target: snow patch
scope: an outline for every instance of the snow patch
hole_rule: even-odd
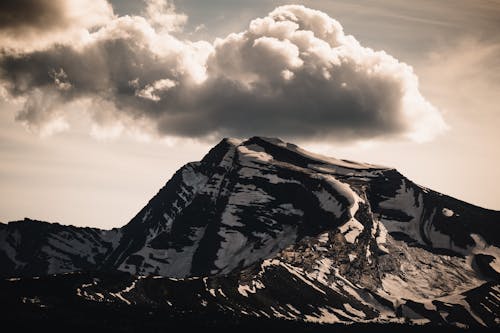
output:
[[[188,186],[192,188],[193,193],[197,193],[199,191],[205,186],[209,179],[208,177],[200,173],[195,171],[193,167],[189,164],[188,167],[184,168],[182,172],[182,175],[183,183]]]
[[[271,211],[276,212],[286,213],[286,215],[294,215],[303,216],[304,214],[305,213],[301,210],[294,207],[293,204],[289,203],[284,203],[282,204],[278,205],[279,209],[274,209]]]
[[[321,234],[318,236],[318,242],[322,244],[326,244],[324,243],[328,242],[329,238],[329,234],[330,233],[326,232]]]
[[[251,241],[244,235],[240,231],[234,230],[229,227],[222,226],[218,233],[223,239],[220,246],[215,264],[220,270],[213,273],[228,273],[243,263],[246,266],[264,258],[269,257],[277,253],[288,245],[294,242],[297,236],[297,226],[287,225],[282,225],[280,230],[273,230],[276,234],[274,237],[266,233],[259,233],[253,232],[252,235],[254,239]],[[256,249],[257,242],[259,245]]]
[[[312,192],[317,198],[319,202],[321,208],[324,210],[332,213],[338,218],[342,215],[343,209],[342,211],[342,206],[329,192],[322,188],[321,190]]]
[[[137,281],[146,277],[142,276],[139,276],[138,278],[133,281],[131,285],[118,292],[114,293],[110,293],[110,295],[114,297],[119,299],[124,302],[128,305],[130,305],[133,303],[129,300],[127,299],[122,295],[125,294],[130,293],[136,286]]]
[[[367,315],[363,312],[352,307],[349,303],[348,303],[343,304],[343,305],[346,311],[360,318],[365,318],[366,316]]]
[[[326,295],[326,292],[319,288],[311,281],[302,275],[306,275],[303,271],[302,269],[298,268],[286,263],[281,263],[280,261],[280,265],[286,269],[290,273],[295,276],[308,285],[317,291],[321,293]]]
[[[236,148],[239,154],[240,161],[244,163],[249,162],[251,166],[254,162],[260,163],[268,163],[273,160],[273,156],[269,155],[263,148],[254,144],[243,146],[242,144]]]
[[[420,234],[420,223],[422,222],[424,205],[423,207],[423,197],[422,193],[415,193],[413,187],[407,186],[406,180],[403,180],[401,186],[396,192],[395,196],[379,203],[380,208],[400,211],[411,217],[410,221],[406,221],[404,222],[396,220],[392,220],[384,216],[381,216],[380,220],[384,225],[388,232],[401,232],[407,235],[421,244],[426,245]]]
[[[458,256],[449,256],[437,254],[418,247],[410,247],[403,241],[398,241],[391,238],[389,244],[390,254],[384,260],[393,261],[392,255],[405,259],[396,261],[399,267],[391,273],[385,273],[382,279],[382,289],[376,291],[382,296],[393,301],[396,305],[407,299],[432,307],[432,301],[437,300],[455,303],[453,298],[468,290],[482,285],[484,281],[480,280],[468,264],[466,259]]]
[[[16,230],[10,234],[11,238],[14,240],[14,244],[10,244],[7,240],[9,234],[5,231],[0,232],[0,244],[2,244],[1,249],[11,261],[15,265],[15,269],[26,266],[26,263],[21,261],[17,260],[17,253],[16,246],[21,242],[21,234]]]
[[[442,211],[442,215],[444,215],[446,217],[452,217],[454,214],[453,210],[447,208],[443,208]]]
[[[320,307],[316,310],[320,313],[317,313],[309,315],[305,315],[305,321],[308,322],[325,324],[329,324],[342,322],[335,314],[331,312],[325,307]]]
[[[269,183],[276,184],[289,183],[302,184],[298,181],[293,179],[288,179],[282,178],[278,176],[273,172],[264,172],[265,168],[263,171],[262,167],[258,168],[257,167],[243,166],[238,170],[238,174],[245,179],[260,178],[267,180]]]
[[[173,248],[163,249],[154,249],[147,244],[140,250],[132,254],[144,258],[141,264],[138,266],[125,261],[120,265],[119,270],[130,272],[131,274],[158,275],[185,278],[191,273],[192,261],[194,255],[205,232],[206,227],[192,227],[189,239],[192,245],[188,245],[179,250]]]
[[[348,201],[349,205],[349,213],[350,219],[346,223],[339,227],[339,229],[344,235],[348,243],[354,243],[359,235],[364,229],[364,227],[360,222],[356,220],[355,215],[359,208],[359,203],[364,203],[364,200],[346,183],[341,182],[332,176],[330,175],[318,175],[319,178],[324,180],[328,182],[334,189]]]
[[[256,293],[258,289],[262,289],[266,287],[265,286],[261,281],[256,280],[252,280],[250,285],[239,285],[238,288],[238,292],[242,295],[246,297],[250,296],[248,295],[250,294],[254,294]]]
[[[350,220],[340,227],[339,228],[341,232],[342,233],[343,233],[347,242],[353,244],[364,229],[364,227],[360,222],[353,218],[350,219]]]
[[[500,249],[494,246],[487,243],[483,237],[477,234],[471,234],[470,236],[474,241],[476,245],[472,250],[472,254],[483,254],[492,256],[494,259],[489,265],[498,273],[500,273]]]
[[[152,209],[150,207],[144,214],[141,221],[143,223],[145,223],[145,220],[146,222],[151,214]]]
[[[312,272],[307,272],[306,275],[309,279],[316,280],[325,285],[328,286],[328,277],[334,264],[332,260],[328,258],[322,258],[322,259],[315,261],[315,263],[313,267],[314,271]]]

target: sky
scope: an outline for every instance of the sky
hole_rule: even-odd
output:
[[[185,162],[200,160],[222,137],[276,136],[321,154],[394,167],[418,184],[489,209],[500,209],[500,176],[498,172],[500,133],[500,1],[434,0],[411,2],[402,0],[242,1],[216,0],[139,1],[29,0],[0,3],[0,222],[29,218],[74,225],[110,228],[125,225]]]

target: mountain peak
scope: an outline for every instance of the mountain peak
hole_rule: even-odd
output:
[[[332,228],[339,231],[347,244],[357,244],[362,239],[368,241],[366,230],[372,230],[372,234],[392,232],[399,237],[403,235],[417,245],[461,255],[470,253],[469,247],[475,243],[468,233],[481,231],[484,226],[467,223],[461,228],[453,227],[447,224],[457,216],[445,216],[439,212],[452,210],[456,203],[435,203],[442,200],[442,196],[414,184],[393,169],[374,165],[343,160],[312,153],[280,139],[256,136],[245,140],[226,138],[213,147],[201,162],[190,163],[183,167],[134,219],[125,227],[122,242],[128,246],[119,246],[110,257],[112,265],[118,265],[120,269],[137,274],[156,274],[178,277],[226,274],[240,267],[245,267],[261,259],[270,257],[298,240]],[[383,253],[387,250],[383,242],[376,241],[369,251]]]
[[[260,141],[258,140],[269,142],[267,143],[273,144],[279,146],[286,146],[287,144],[286,142],[279,138],[275,137],[256,136],[255,136],[251,137],[246,141]]]
[[[288,162],[308,168],[311,164],[313,168],[317,167],[324,168],[336,168],[337,172],[349,172],[353,170],[374,170],[393,169],[387,167],[366,163],[355,162],[343,159],[339,159],[322,155],[305,150],[292,143],[286,142],[279,138],[275,138],[260,136],[255,136],[246,140],[242,140],[230,138],[225,138],[216,147],[220,145],[230,146],[237,149],[242,156],[249,158],[260,159],[260,162],[266,162],[277,161]]]
[[[463,320],[485,326],[497,325],[500,318],[491,311],[479,309],[477,298],[491,309],[500,309],[499,303],[492,304],[488,294],[500,299],[498,284],[500,253],[499,225],[500,213],[480,208],[416,185],[393,169],[328,157],[309,152],[293,144],[275,138],[254,137],[244,140],[226,138],[213,147],[201,161],[185,164],[130,222],[121,228],[108,231],[42,223],[12,223],[0,226],[0,272],[2,276],[29,276],[93,270],[110,271],[117,270],[140,276],[121,292],[111,291],[107,297],[118,297],[119,302],[132,303],[124,296],[143,283],[142,276],[154,275],[171,278],[165,287],[172,281],[184,281],[188,287],[196,284],[198,295],[211,295],[204,302],[219,300],[226,306],[236,304],[249,313],[263,313],[267,316],[323,322],[350,322],[354,321],[399,322],[403,316],[408,320],[433,319],[439,322],[463,324]],[[85,293],[80,289],[80,295],[88,295],[95,284],[86,282]],[[94,298],[102,299],[102,290],[96,287]],[[288,288],[305,299],[291,298]],[[136,299],[140,303],[146,297],[140,294]],[[304,307],[305,303],[314,305],[312,309]]]

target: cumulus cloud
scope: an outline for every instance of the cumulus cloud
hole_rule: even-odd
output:
[[[0,45],[11,52],[18,51],[27,51],[45,48],[56,43],[73,43],[88,36],[89,30],[107,23],[113,18],[113,11],[111,5],[105,0],[95,0],[91,1],[81,0],[2,0],[0,4]]]
[[[180,31],[183,27],[187,21],[187,16],[184,14],[180,14],[176,12],[174,5],[163,0],[148,0],[144,14],[148,21],[157,29],[169,32],[170,31]]]
[[[230,34],[213,42],[181,40],[172,34],[186,24],[185,14],[177,14],[172,4],[158,0],[150,0],[142,16],[111,17],[88,29],[86,35],[77,41],[57,43],[41,49],[12,52],[3,46],[0,58],[0,76],[5,90],[12,96],[26,101],[17,118],[33,128],[54,120],[64,119],[63,107],[74,100],[89,99],[89,110],[96,109],[92,104],[106,102],[110,107],[98,112],[113,114],[108,117],[90,110],[97,124],[102,119],[134,119],[139,123],[150,122],[159,135],[187,137],[239,136],[263,135],[307,138],[319,137],[352,140],[394,137],[406,137],[419,141],[429,140],[447,128],[441,115],[419,92],[418,80],[411,67],[383,52],[364,47],[352,36],[345,34],[340,23],[322,12],[296,5],[278,7],[265,17],[253,20],[245,31]]]

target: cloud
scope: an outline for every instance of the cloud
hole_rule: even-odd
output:
[[[157,102],[161,100],[161,96],[157,95],[163,91],[166,91],[176,86],[176,82],[172,80],[168,79],[162,79],[157,81],[156,81],[151,84],[149,84],[144,88],[142,90],[136,91],[136,96],[151,100]],[[138,79],[131,81],[133,85],[137,85]]]
[[[81,0],[5,0],[0,2],[0,46],[11,51],[27,51],[45,48],[56,43],[71,43],[83,38],[89,34],[89,29],[104,25],[113,18],[113,11],[111,5],[105,0],[95,0],[91,1]]]
[[[325,13],[295,5],[278,7],[265,17],[252,20],[247,30],[217,39],[213,42],[181,40],[172,33],[181,29],[187,18],[184,14],[177,14],[173,5],[159,0],[149,1],[143,16],[114,17],[89,30],[82,39],[52,45],[42,49],[11,52],[4,46],[0,58],[0,76],[3,87],[12,96],[26,100],[17,118],[34,128],[54,119],[65,118],[62,110],[66,104],[79,99],[90,100],[89,110],[98,124],[101,119],[127,119],[127,127],[133,118],[139,123],[150,122],[160,136],[197,137],[268,135],[309,139],[321,137],[342,140],[357,140],[394,137],[405,137],[418,141],[430,140],[446,128],[442,115],[419,93],[418,80],[411,67],[383,52],[364,47],[352,36],[345,34],[341,25]],[[103,101],[112,106],[103,110],[92,105]],[[113,116],[101,116],[95,109],[108,113]]]
[[[187,21],[187,16],[184,14],[180,14],[175,11],[175,7],[174,5],[163,0],[148,0],[144,14],[148,19],[151,24],[158,29],[169,32],[182,30],[183,27]]]
[[[478,120],[483,117],[492,117],[491,122],[495,116],[500,120],[500,115],[497,111],[500,100],[498,92],[500,88],[500,40],[485,40],[470,36],[466,36],[451,42],[447,45],[436,49],[422,59],[422,65],[418,67],[422,81],[426,83],[427,94],[451,117],[465,116],[469,125],[471,119]]]

